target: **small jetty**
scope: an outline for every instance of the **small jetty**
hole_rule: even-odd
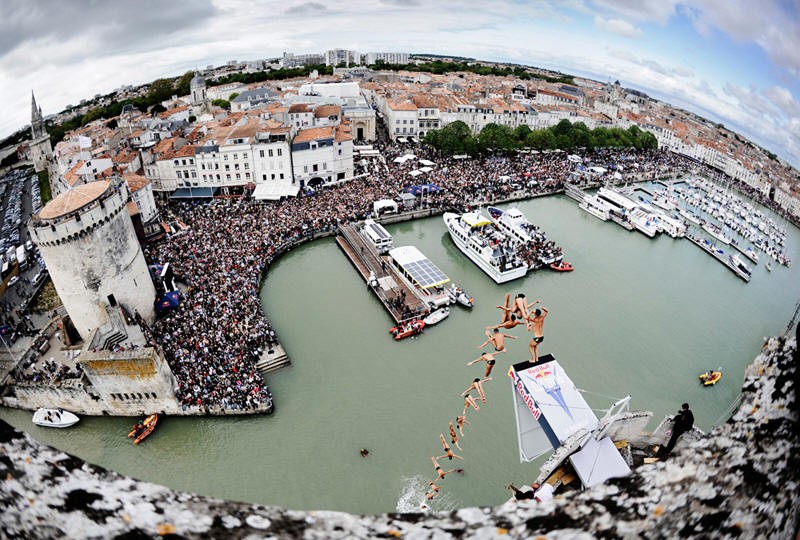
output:
[[[414,290],[395,274],[391,264],[386,261],[356,228],[356,225],[349,224],[339,227],[339,234],[336,239],[337,243],[372,291],[374,292],[396,323],[423,315],[430,308],[423,301],[418,298]]]
[[[731,263],[728,257],[723,250],[716,248],[714,244],[702,238],[689,234],[685,235],[691,242],[716,259],[740,278],[746,282],[749,282],[750,276],[744,273]]]

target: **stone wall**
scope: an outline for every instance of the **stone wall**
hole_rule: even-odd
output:
[[[173,533],[187,537],[243,538],[248,537],[299,538],[532,538],[547,533],[547,538],[606,537],[683,538],[688,537],[794,538],[798,529],[798,506],[800,502],[800,473],[797,387],[798,363],[796,341],[773,338],[746,371],[741,403],[730,421],[697,440],[680,440],[668,461],[638,467],[632,475],[586,491],[557,496],[551,503],[509,502],[495,508],[467,508],[444,514],[391,514],[360,516],[328,511],[306,512],[223,501],[180,492],[127,478],[41,445],[0,422],[0,506],[4,508],[0,525],[0,537],[67,537],[71,538],[154,537]]]

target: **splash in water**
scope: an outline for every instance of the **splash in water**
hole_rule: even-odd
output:
[[[396,505],[396,512],[401,513],[436,512],[453,510],[460,507],[459,502],[447,492],[446,485],[439,484],[442,490],[432,499],[427,501],[425,494],[429,489],[428,479],[420,475],[413,476],[415,477],[404,478],[404,485]]]

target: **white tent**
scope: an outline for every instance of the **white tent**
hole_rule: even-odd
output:
[[[412,159],[416,159],[416,156],[413,154],[405,154],[405,155],[397,157],[393,160],[395,163],[399,163],[401,164]]]
[[[582,162],[582,158],[579,156],[572,154],[570,155],[568,155],[567,159],[572,162],[575,163],[580,163]]]
[[[426,173],[429,173],[433,171],[433,170],[431,167],[427,166],[419,169],[419,171]]]
[[[420,159],[419,162],[421,165],[429,167],[431,167],[436,164],[435,163],[431,161],[424,159]]]
[[[300,190],[299,186],[295,184],[275,183],[270,182],[268,183],[261,183],[257,184],[252,196],[257,200],[277,200],[285,196],[296,196]]]
[[[413,170],[409,172],[409,175],[413,177],[416,177],[424,173],[420,170]]]
[[[373,203],[373,210],[376,216],[378,216],[383,213],[389,212],[390,213],[397,213],[398,209],[397,203],[391,199],[381,199]]]

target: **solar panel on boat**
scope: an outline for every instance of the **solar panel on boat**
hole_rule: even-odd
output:
[[[406,270],[420,286],[424,288],[447,281],[449,278],[444,274],[429,260],[425,259],[416,261],[403,265]]]
[[[370,229],[382,240],[387,238],[390,236],[386,230],[381,226],[377,224],[370,224]]]

